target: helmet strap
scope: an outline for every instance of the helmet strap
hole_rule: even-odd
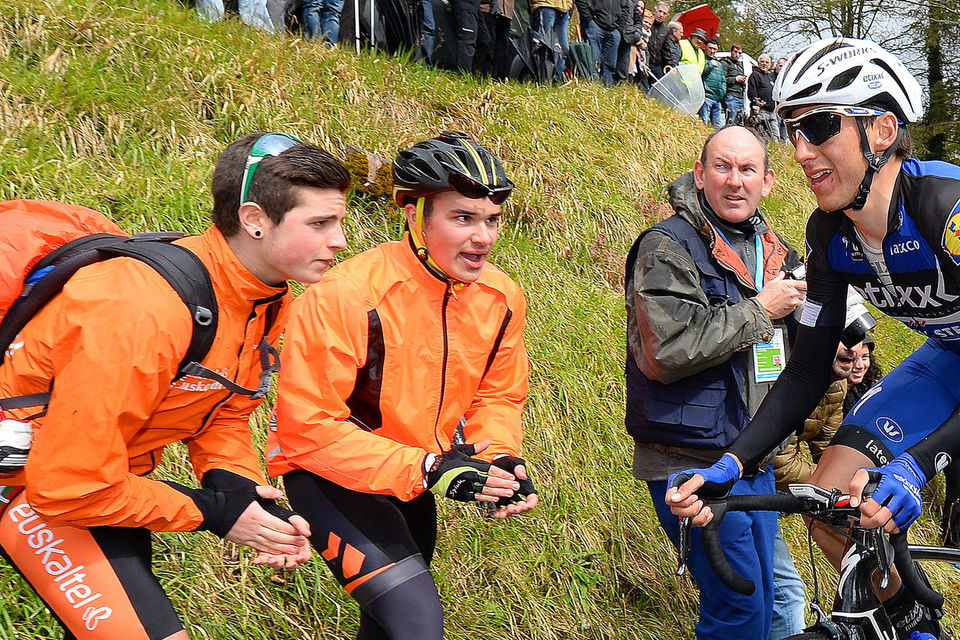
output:
[[[892,145],[885,150],[881,156],[874,154],[870,147],[863,119],[864,118],[855,118],[860,134],[861,148],[868,165],[864,177],[859,186],[857,194],[851,204],[841,209],[861,210],[865,206],[875,174],[885,165],[897,150],[903,134],[903,128],[898,128],[897,138]]]
[[[410,230],[410,235],[414,248],[415,254],[428,270],[436,277],[447,282],[453,287],[458,289],[466,285],[465,284],[446,273],[436,262],[430,254],[427,248],[423,232],[425,197],[418,197],[416,204],[415,226]]]

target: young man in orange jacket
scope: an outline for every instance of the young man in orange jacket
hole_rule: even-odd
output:
[[[310,558],[307,522],[272,502],[282,494],[265,481],[247,421],[262,397],[246,387],[257,387],[281,334],[291,296],[285,280],[316,282],[346,242],[341,228],[349,176],[342,164],[325,151],[284,134],[251,134],[230,145],[219,158],[213,178],[214,224],[201,235],[177,241],[197,256],[210,274],[218,308],[216,338],[202,364],[209,376],[175,377],[192,335],[192,318],[179,296],[155,270],[137,259],[116,258],[80,269],[53,300],[30,321],[9,350],[0,371],[0,398],[50,391],[46,414],[33,420],[33,444],[23,471],[1,479],[0,552],[27,580],[67,629],[66,638],[185,640],[188,636],[150,566],[150,531],[207,531],[258,551],[255,562],[292,568]],[[158,464],[165,444],[185,441],[201,489],[146,477]],[[38,411],[37,406],[5,412],[21,420]]]
[[[283,476],[292,506],[311,523],[311,540],[343,587],[356,599],[362,611],[358,639],[378,638],[436,640],[443,638],[443,610],[429,567],[436,539],[435,494],[456,500],[486,502],[498,519],[534,509],[538,498],[520,453],[522,408],[527,392],[528,361],[523,338],[526,304],[521,288],[487,260],[497,240],[501,204],[514,188],[496,156],[464,135],[443,133],[400,153],[394,165],[395,200],[404,208],[409,231],[401,241],[384,243],[340,264],[296,301],[285,340],[284,370],[280,378],[275,430],[266,444],[269,473]],[[456,427],[462,423],[467,444],[451,445]]]

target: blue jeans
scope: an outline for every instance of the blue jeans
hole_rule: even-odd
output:
[[[701,591],[699,620],[695,628],[697,640],[715,640],[719,638],[765,639],[769,637],[774,599],[773,586],[774,542],[778,529],[777,514],[772,511],[728,512],[719,530],[721,543],[730,566],[737,574],[755,583],[756,589],[750,597],[733,592],[719,580],[708,562],[703,545],[701,529],[695,527],[691,532],[688,566]],[[666,481],[648,481],[653,503],[662,528],[676,547],[678,541],[679,519],[672,515],[664,500]],[[775,492],[773,472],[768,470],[753,477],[742,479],[733,486],[730,495],[753,494],[771,494]]]
[[[336,44],[339,39],[340,18],[345,0],[303,0],[302,16],[304,35],[307,40],[323,37],[331,43]]]
[[[432,0],[420,0],[423,14],[423,20],[420,35],[420,40],[424,58],[428,63],[432,63],[434,53],[436,25]]]
[[[726,121],[722,105],[719,101],[706,98],[700,110],[699,115],[706,125],[712,125],[716,128],[723,127]]]
[[[774,593],[774,605],[769,640],[780,640],[802,632],[805,625],[804,615],[805,609],[805,591],[803,582],[794,565],[792,557],[778,527],[774,543],[773,587]]]
[[[259,29],[271,34],[275,33],[275,27],[267,9],[266,0],[239,0],[238,5],[238,11],[243,22],[248,25]]]
[[[735,122],[738,114],[744,112],[744,100],[745,99],[728,95],[724,99],[724,104],[729,121]]]
[[[615,28],[610,30],[599,28],[599,38],[601,55],[599,59],[600,61],[601,75],[604,85],[608,87],[612,86],[617,64],[618,52],[621,36],[619,30]]]
[[[561,78],[566,70],[565,59],[569,50],[569,27],[570,13],[560,11],[550,7],[540,7],[532,12],[530,16],[530,24],[531,32],[540,31],[546,34],[552,33],[560,45],[562,56],[555,69],[555,77]]]
[[[238,10],[242,20],[247,24],[271,33],[275,33],[275,27],[268,13],[265,0],[238,0]],[[196,0],[195,5],[196,11],[205,19],[211,22],[218,22],[223,19],[225,10],[223,0]]]
[[[202,17],[210,22],[218,22],[223,19],[225,8],[224,10],[223,0],[196,0],[195,5],[195,9]]]

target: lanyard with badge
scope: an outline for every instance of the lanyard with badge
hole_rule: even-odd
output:
[[[752,354],[755,383],[772,383],[776,381],[786,364],[786,355],[783,330],[779,327],[774,327],[771,339],[766,342],[755,343],[751,348]],[[764,283],[764,258],[763,247],[760,234],[758,232],[755,236],[756,250],[756,262],[754,278],[754,286],[758,293],[762,290]],[[729,244],[722,232],[717,228],[717,233]]]
[[[753,369],[756,383],[770,383],[775,382],[785,367],[786,357],[783,328],[774,326],[770,341],[757,343],[752,346]],[[756,265],[754,279],[755,287],[759,293],[764,286],[763,249],[760,236],[758,233],[755,237],[756,245]]]

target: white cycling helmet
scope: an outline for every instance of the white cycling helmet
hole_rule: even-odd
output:
[[[782,117],[784,111],[808,105],[873,106],[884,108],[894,113],[903,122],[917,122],[923,113],[921,89],[917,81],[900,60],[872,41],[847,38],[829,38],[815,42],[793,55],[778,75],[773,91],[773,98],[777,105],[777,113]]]

